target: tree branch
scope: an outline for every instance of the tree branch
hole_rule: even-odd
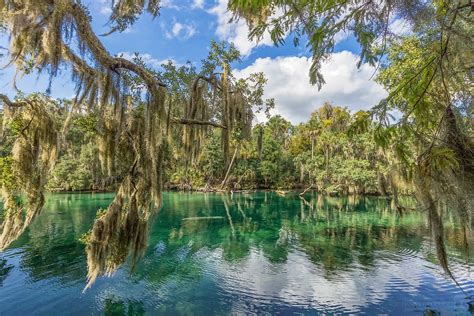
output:
[[[18,108],[23,106],[26,105],[22,102],[16,102],[12,101],[8,98],[9,97],[3,94],[0,94],[0,101],[1,101],[6,105],[9,107],[14,107]]]
[[[71,3],[71,17],[75,20],[77,33],[82,41],[86,43],[95,59],[104,66],[112,70],[121,69],[125,69],[133,72],[142,78],[145,82],[151,94],[153,94],[156,88],[160,87],[166,87],[166,85],[161,82],[143,67],[123,58],[117,57],[112,57],[103,45],[92,29],[89,18],[80,5],[75,3]]]
[[[171,118],[171,123],[177,124],[188,125],[207,125],[219,128],[226,129],[227,129],[227,127],[221,124],[209,121],[202,121],[193,119],[179,118]]]
[[[78,72],[86,74],[89,76],[97,76],[97,71],[91,67],[81,58],[74,53],[68,46],[63,43],[61,45],[62,54],[64,58],[65,59],[69,61]]]

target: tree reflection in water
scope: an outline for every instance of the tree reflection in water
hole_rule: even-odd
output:
[[[7,277],[9,273],[13,268],[13,266],[8,264],[6,259],[0,259],[0,288],[3,284],[3,282]]]
[[[442,225],[430,223],[425,212],[412,211],[400,216],[396,213],[388,200],[383,198],[351,196],[345,197],[331,197],[314,194],[307,194],[301,198],[296,195],[280,197],[273,193],[263,192],[255,194],[236,194],[232,196],[224,194],[166,194],[165,206],[150,227],[143,227],[131,221],[140,217],[126,217],[123,225],[112,225],[107,229],[117,229],[109,234],[118,238],[101,240],[100,247],[109,247],[110,253],[120,254],[114,261],[114,269],[130,258],[132,267],[143,252],[147,259],[139,263],[134,277],[160,283],[167,278],[182,276],[188,280],[202,277],[203,267],[194,259],[202,250],[222,252],[222,259],[231,263],[247,260],[253,252],[259,252],[272,264],[286,263],[290,252],[298,251],[303,253],[314,266],[322,269],[327,279],[358,266],[368,269],[376,265],[376,261],[391,260],[406,253],[422,253],[429,261],[440,262],[439,242],[432,243],[439,248],[426,247],[426,237],[433,233],[444,242],[444,253],[471,264],[474,257],[468,245],[473,243],[472,234],[460,224],[455,214],[445,209],[439,219]],[[84,281],[86,272],[83,252],[85,247],[76,241],[91,222],[90,214],[71,212],[71,216],[81,216],[58,223],[54,222],[54,216],[40,216],[30,230],[29,235],[42,235],[41,239],[31,238],[32,243],[24,253],[22,263],[34,275],[39,278],[52,273],[67,279]],[[120,243],[124,227],[141,227],[140,242]],[[89,272],[106,268],[111,256],[97,256],[87,261]],[[77,227],[61,227],[65,231],[76,231],[66,239],[58,239],[57,234],[40,232],[39,229],[57,229],[66,223],[74,222]],[[409,208],[417,209],[414,200],[406,199],[404,203]],[[57,257],[58,248],[72,255]],[[77,268],[64,272],[64,265],[73,265]],[[70,204],[60,205],[67,214]],[[436,231],[437,227],[442,227],[442,233]],[[147,239],[149,247],[142,247]]]
[[[186,250],[186,260],[193,264],[192,256],[198,254],[201,249],[222,250],[223,260],[234,262],[248,258],[253,250],[261,252],[272,263],[283,263],[287,261],[288,252],[295,250],[302,251],[315,266],[322,267],[328,277],[342,270],[348,270],[355,265],[369,268],[374,266],[374,260],[384,260],[384,256],[403,255],[403,252],[426,252],[427,258],[433,258],[431,249],[426,247],[425,241],[430,232],[426,214],[414,211],[407,213],[400,217],[393,209],[390,202],[383,198],[368,198],[353,196],[341,198],[314,195],[299,199],[298,197],[282,198],[270,193],[264,193],[262,198],[236,194],[232,198],[222,194],[220,203],[216,202],[212,207],[199,205],[199,201],[182,202],[178,194],[168,209],[160,214],[160,219],[167,227],[160,226],[161,231],[156,233],[161,236],[168,236],[164,252],[159,256],[171,262],[165,263],[159,259],[163,267],[158,278],[165,278],[169,274],[174,274],[174,267],[178,264],[184,265],[176,254]],[[463,229],[450,214],[444,214],[444,235],[449,236],[445,242],[450,250],[446,252],[472,262],[472,257],[465,245],[473,240],[466,240]],[[404,202],[411,207],[415,207],[414,201],[408,199]],[[192,217],[197,219],[182,221],[182,217]],[[147,269],[145,262],[140,270],[144,273]],[[149,255],[153,255],[154,249],[148,249]],[[168,274],[165,267],[169,265]],[[150,264],[156,264],[151,259]]]
[[[136,316],[145,315],[145,310],[143,302],[139,301],[125,301],[115,298],[114,296],[105,298],[103,314],[107,316],[118,315],[123,315]]]

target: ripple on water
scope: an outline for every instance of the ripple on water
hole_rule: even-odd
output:
[[[336,303],[330,304],[321,304],[311,296],[316,289],[327,287],[327,283],[314,277],[321,273],[308,261],[290,254],[287,263],[276,264],[281,267],[275,268],[273,264],[267,261],[260,252],[254,249],[251,253],[249,262],[239,265],[230,265],[214,258],[208,262],[215,271],[214,275],[218,286],[219,296],[229,304],[233,306],[233,310],[240,312],[258,307],[264,307],[271,311],[295,309],[303,311],[311,309],[320,309],[324,305],[324,310],[334,312],[355,312],[356,308],[350,309]],[[303,270],[308,271],[303,276],[305,281],[297,276]],[[295,266],[291,272],[288,268],[288,262]]]
[[[256,264],[226,266],[224,261],[214,259],[207,261],[216,271],[219,292],[229,304],[233,304],[237,298],[246,302],[245,308],[249,308],[248,304],[254,305],[279,304],[285,306],[299,307],[303,309],[312,308],[321,309],[326,311],[355,313],[361,310],[362,305],[381,306],[391,299],[400,300],[399,304],[405,304],[405,308],[420,306],[438,300],[441,291],[448,297],[452,304],[459,304],[462,292],[452,281],[436,274],[439,270],[426,269],[426,261],[418,251],[406,248],[400,248],[395,253],[377,252],[374,259],[377,263],[368,270],[359,264],[354,264],[348,269],[339,269],[335,275],[329,277],[323,268],[316,266],[308,260],[307,256],[297,251],[293,251],[289,253],[287,262],[277,269],[268,262]],[[471,289],[474,282],[464,279],[460,284],[463,289]],[[453,271],[462,271],[468,273],[466,265],[453,265]],[[251,256],[258,256],[261,261],[262,257],[258,251],[253,251]],[[291,264],[295,273],[286,266]],[[283,285],[273,280],[283,280]],[[441,310],[446,309],[441,306],[436,306]],[[410,297],[419,297],[412,301]],[[308,289],[308,284],[313,284]]]
[[[392,235],[384,234],[384,240],[375,240],[377,234],[368,236],[363,230],[375,220],[364,212],[350,212],[357,219],[360,215],[363,225],[356,224],[349,233],[344,235],[333,229],[326,231],[325,213],[312,223],[314,230],[299,221],[299,207],[296,211],[285,205],[280,205],[274,200],[271,208],[265,205],[261,215],[258,209],[245,211],[254,215],[254,231],[241,231],[240,215],[234,216],[235,238],[225,236],[231,228],[208,226],[197,226],[187,235],[170,239],[170,230],[182,222],[177,211],[172,216],[162,211],[158,230],[150,238],[150,246],[131,278],[129,267],[123,267],[111,278],[99,278],[92,288],[82,295],[86,270],[83,248],[74,246],[75,235],[71,227],[79,227],[82,223],[70,224],[69,209],[46,216],[62,216],[55,229],[48,230],[49,221],[39,221],[35,230],[42,234],[27,234],[15,244],[25,248],[11,248],[0,255],[12,267],[0,288],[0,315],[4,312],[27,314],[34,311],[46,314],[52,311],[62,311],[100,314],[124,309],[139,308],[151,313],[174,314],[230,314],[291,314],[324,312],[330,314],[382,314],[397,311],[421,314],[428,308],[450,314],[466,314],[467,296],[474,295],[474,284],[471,272],[472,262],[461,249],[451,249],[449,265],[459,284],[459,288],[444,273],[436,261],[436,252],[426,230],[397,231]],[[92,223],[96,211],[89,209],[90,219],[83,213],[73,220],[90,220],[85,227]],[[188,208],[200,207],[200,195],[193,195],[193,203]],[[209,206],[215,214],[211,198]]]

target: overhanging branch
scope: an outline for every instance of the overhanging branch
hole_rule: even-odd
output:
[[[209,121],[202,121],[193,119],[179,118],[172,118],[171,121],[171,123],[177,124],[188,125],[206,125],[224,129],[227,129],[227,127],[221,124]]]
[[[24,106],[24,103],[20,102],[16,102],[12,101],[8,98],[9,97],[3,94],[0,94],[0,101],[1,101],[6,105],[9,107],[20,107]]]
[[[159,86],[166,87],[166,85],[153,76],[147,69],[128,60],[123,58],[111,56],[96,35],[92,29],[87,15],[84,11],[81,6],[75,3],[71,3],[71,17],[75,20],[77,33],[82,41],[86,43],[92,54],[97,61],[104,66],[112,70],[121,69],[125,69],[133,72],[142,78],[146,84],[150,92],[153,93]]]

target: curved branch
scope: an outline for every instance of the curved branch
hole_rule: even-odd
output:
[[[0,101],[1,101],[6,105],[9,107],[14,107],[18,108],[23,106],[26,105],[22,102],[18,102],[12,101],[8,98],[9,97],[3,94],[0,94]]]
[[[78,35],[83,42],[86,43],[92,54],[97,61],[105,67],[112,70],[121,69],[125,69],[133,72],[142,78],[146,84],[150,92],[153,93],[159,86],[166,87],[166,85],[158,80],[147,70],[143,67],[123,58],[111,56],[94,32],[90,24],[89,17],[80,5],[76,3],[71,3],[71,10],[70,14],[76,23],[76,28]]]
[[[61,47],[62,54],[65,60],[69,61],[78,72],[83,73],[84,73],[90,76],[94,76],[97,75],[97,71],[91,67],[81,58],[74,53],[68,46],[63,43],[62,42]]]
[[[224,129],[227,129],[227,127],[221,124],[209,121],[202,121],[193,119],[179,118],[171,118],[170,122],[175,124],[190,125],[206,125]]]
[[[220,90],[222,90],[222,88],[218,81],[214,78],[212,77],[206,77],[203,75],[199,75],[195,80],[192,86],[197,85],[197,84],[199,80],[202,80],[207,82],[216,88]]]

